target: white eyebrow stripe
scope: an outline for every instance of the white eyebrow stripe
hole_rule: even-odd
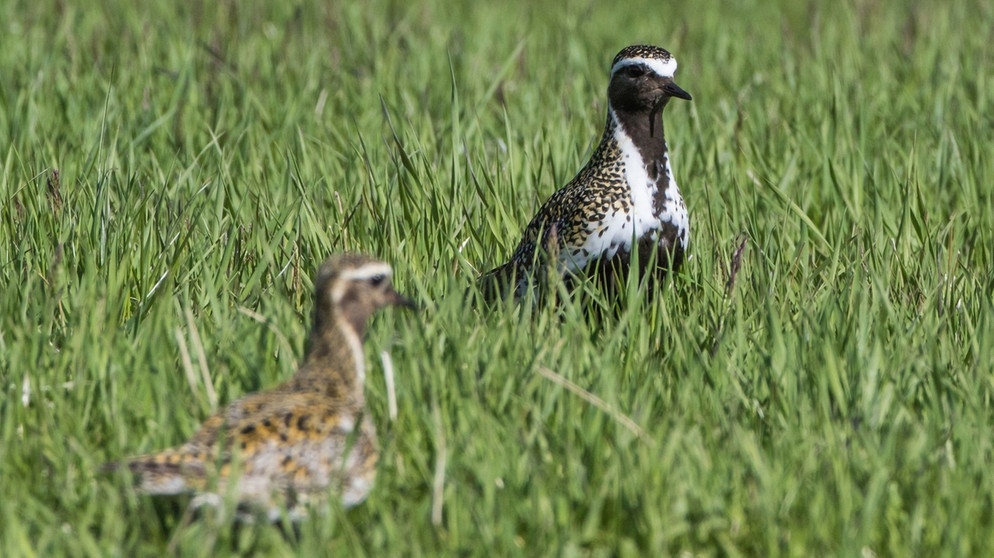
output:
[[[677,64],[676,59],[671,57],[667,60],[663,60],[655,58],[627,58],[620,61],[611,69],[611,77],[619,70],[625,67],[639,64],[643,64],[662,77],[673,77],[677,68]]]
[[[392,276],[392,269],[389,264],[383,263],[370,263],[355,269],[344,270],[341,274],[341,278],[347,280],[360,280],[369,279],[378,275],[388,276]]]

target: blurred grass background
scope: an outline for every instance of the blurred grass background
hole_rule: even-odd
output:
[[[992,547],[994,345],[994,216],[990,186],[994,178],[994,6],[982,1],[661,3],[439,2],[68,2],[11,0],[0,25],[0,473],[0,554],[7,556],[309,555],[816,556],[963,556]],[[130,494],[120,479],[95,473],[101,462],[182,442],[216,406],[291,375],[310,324],[312,277],[325,255],[342,249],[374,253],[394,263],[398,287],[426,305],[418,316],[385,311],[370,329],[367,393],[384,447],[377,487],[363,506],[307,521],[295,534],[274,527],[182,522],[183,501],[158,501]],[[485,314],[466,306],[463,294],[477,274],[506,259],[538,204],[580,169],[602,133],[609,62],[620,48],[639,41],[664,46],[681,61],[676,81],[695,98],[666,108],[667,136],[677,177],[692,214],[692,255],[681,274],[651,300],[626,295],[620,312],[591,319],[581,307],[502,307]],[[400,413],[388,420],[380,350],[389,350],[396,370]],[[733,290],[726,290],[731,254],[742,238],[749,238]],[[549,378],[565,378],[604,402],[593,404]]]

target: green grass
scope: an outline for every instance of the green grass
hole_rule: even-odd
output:
[[[0,552],[3,556],[112,555],[427,555],[978,556],[994,545],[994,196],[994,55],[989,42],[994,15],[990,2],[739,2],[735,7],[649,2],[619,10],[592,3],[353,3],[219,2],[81,3],[13,0],[0,27],[0,364]],[[100,462],[179,443],[212,411],[206,376],[222,403],[287,378],[302,353],[311,307],[312,276],[327,253],[348,249],[374,253],[394,263],[399,289],[423,301],[423,313],[384,312],[375,319],[367,344],[371,367],[367,391],[384,450],[376,488],[364,505],[307,521],[295,535],[270,526],[238,528],[208,520],[183,525],[183,501],[165,502],[130,494],[123,479],[96,473]],[[499,308],[487,316],[464,306],[463,295],[475,276],[508,256],[536,206],[583,165],[602,129],[608,64],[618,49],[633,42],[659,43],[681,60],[677,80],[695,99],[670,103],[665,116],[675,170],[692,213],[692,255],[681,274],[650,301],[624,295],[621,312],[587,318],[581,305]],[[388,417],[379,351],[389,350],[396,370],[399,416]],[[749,240],[732,292],[725,290],[731,254],[744,234]],[[550,370],[604,401],[600,407],[548,377]],[[440,524],[432,523],[436,470],[443,472]]]

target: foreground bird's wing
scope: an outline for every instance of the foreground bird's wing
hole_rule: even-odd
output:
[[[334,406],[331,401],[317,393],[294,393],[262,392],[236,401],[208,419],[190,441],[181,446],[130,460],[126,464],[138,478],[139,489],[154,494],[173,494],[203,489],[213,479],[223,482],[231,474],[233,465],[244,479],[265,479],[264,484],[290,485],[327,484],[347,449],[349,437],[360,418],[358,410],[351,406]],[[243,492],[255,492],[250,485]]]

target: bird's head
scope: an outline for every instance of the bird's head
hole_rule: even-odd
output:
[[[343,254],[330,257],[321,267],[315,285],[316,297],[315,322],[323,322],[332,315],[341,315],[361,333],[371,315],[378,309],[389,306],[415,307],[414,303],[396,291],[392,284],[392,267],[386,263],[360,254]]]
[[[608,94],[611,106],[615,111],[634,112],[658,112],[673,97],[691,101],[691,96],[674,82],[674,76],[677,66],[675,58],[666,50],[655,46],[632,45],[619,52],[612,64]]]

